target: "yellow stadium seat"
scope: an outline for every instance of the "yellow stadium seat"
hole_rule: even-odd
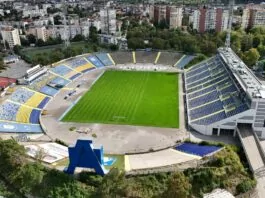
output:
[[[82,66],[78,66],[80,67],[75,68],[76,71],[81,72],[87,69],[89,69],[95,67],[91,64],[89,63]]]
[[[65,78],[69,79],[73,76],[77,74],[79,72],[77,72],[73,70],[73,71],[70,72],[64,76]]]
[[[43,95],[38,93],[35,93],[25,104],[25,105],[33,107],[38,107],[38,106],[41,102],[46,96]]]
[[[22,106],[21,105],[18,111],[16,116],[16,120],[17,122],[28,123],[30,122],[30,115],[32,111],[32,109],[28,107]]]

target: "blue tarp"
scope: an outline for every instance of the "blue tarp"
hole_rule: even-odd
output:
[[[20,123],[6,122],[2,122],[1,120],[0,125],[0,133],[2,132],[6,133],[10,132],[11,133],[41,133],[43,132],[40,126],[41,125],[35,124],[37,125]]]
[[[221,147],[215,146],[202,145],[191,143],[183,143],[183,144],[176,146],[176,148],[175,149],[180,151],[183,152],[191,154],[196,155],[203,157],[217,151],[217,150],[221,149]]]

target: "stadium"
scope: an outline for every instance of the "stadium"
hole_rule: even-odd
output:
[[[256,156],[260,156],[260,145],[257,138],[264,138],[264,127],[265,89],[256,77],[230,48],[219,48],[216,55],[187,69],[183,68],[195,57],[174,52],[153,51],[149,49],[132,51],[105,53],[84,54],[43,67],[38,65],[28,70],[23,78],[17,80],[17,84],[4,88],[5,95],[0,106],[0,130],[2,135],[9,134],[32,134],[45,136],[45,140],[41,138],[35,141],[52,141],[58,140],[68,145],[74,144],[79,138],[92,139],[96,146],[103,145],[106,153],[124,155],[131,154],[130,165],[140,169],[169,165],[185,161],[191,161],[195,158],[175,152],[176,145],[189,137],[189,132],[195,131],[204,135],[223,136],[239,136],[254,171],[264,166],[262,160],[257,161]],[[146,162],[139,165],[139,159],[145,160],[149,157],[153,164]],[[162,155],[165,161],[159,160]],[[151,153],[150,157],[144,153]],[[257,153],[253,156],[253,150]],[[251,152],[248,156],[249,148]]]

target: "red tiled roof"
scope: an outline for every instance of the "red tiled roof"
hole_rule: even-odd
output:
[[[0,78],[0,87],[3,88],[4,88],[8,86],[13,83],[16,83],[17,80],[13,78],[1,77]]]

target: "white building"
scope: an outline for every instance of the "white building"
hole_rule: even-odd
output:
[[[21,45],[19,34],[19,33],[18,29],[15,29],[11,27],[6,27],[1,29],[1,33],[2,35],[3,41],[8,43],[10,48],[12,48],[16,45]]]
[[[169,26],[171,28],[181,27],[182,25],[183,12],[183,8],[181,7],[171,7],[170,10]]]
[[[45,27],[43,26],[41,27],[37,27],[36,29],[36,33],[37,39],[42,39],[44,42],[47,41],[48,37],[47,31]]]
[[[247,29],[245,28],[250,28],[260,26],[265,26],[265,11],[264,7],[263,7],[259,5],[249,5],[243,10],[242,21],[242,28]]]
[[[36,7],[31,8],[27,8],[23,10],[23,17],[30,17],[43,16],[47,15],[47,9],[39,9],[37,5]]]
[[[227,30],[229,22],[229,10],[228,10],[221,8],[211,7],[213,8],[202,8],[194,10],[189,22],[192,24],[193,29],[198,31],[199,32],[203,33],[203,32],[211,30],[215,30],[217,32],[223,31]]]
[[[101,32],[105,34],[113,34],[113,36],[116,32],[116,10],[108,8],[104,8],[106,9],[101,9],[100,12],[101,29]]]

